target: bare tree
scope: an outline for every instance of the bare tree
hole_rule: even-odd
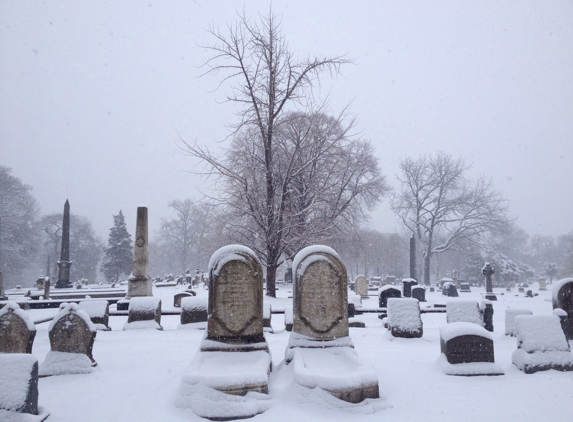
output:
[[[39,212],[39,206],[31,193],[32,187],[23,183],[20,179],[11,174],[11,169],[0,165],[0,270],[3,274],[6,285],[13,284],[21,274],[24,269],[31,261],[37,248],[39,238],[36,225]]]
[[[165,266],[183,273],[192,266],[198,267],[205,265],[214,249],[213,242],[214,227],[213,223],[214,219],[212,210],[207,204],[195,203],[189,199],[182,200],[173,200],[168,205],[175,213],[175,217],[168,219],[162,219],[161,225],[157,240],[158,255],[163,257],[163,260],[167,261]]]
[[[228,196],[222,199],[223,203],[239,211],[238,217],[231,224],[245,228],[240,236],[251,246],[261,245],[258,251],[266,266],[267,295],[275,296],[275,285],[276,271],[285,250],[284,239],[290,223],[285,218],[289,194],[289,185],[296,162],[295,155],[280,160],[278,156],[276,135],[281,126],[288,121],[283,115],[294,108],[309,108],[312,103],[312,88],[318,81],[319,74],[324,71],[337,73],[341,65],[349,61],[344,57],[296,59],[280,29],[280,21],[270,13],[255,24],[243,15],[235,26],[230,26],[226,35],[214,29],[210,31],[216,43],[207,47],[214,54],[207,64],[209,74],[223,74],[222,82],[232,79],[238,79],[232,94],[226,99],[239,105],[239,121],[233,128],[232,134],[237,142],[221,158],[204,147],[185,143],[185,148],[190,155],[200,158],[207,164],[206,174],[217,176],[228,181],[235,191],[225,191],[229,195],[241,195],[248,199],[243,206],[237,206],[238,202]],[[242,154],[243,167],[230,157],[231,151],[239,145],[253,155]],[[279,160],[286,165],[289,177],[277,179],[276,165]],[[254,180],[255,172],[247,173],[245,166],[253,165],[261,169],[260,179]],[[256,243],[247,241],[258,236],[260,240]]]
[[[400,190],[394,195],[391,206],[407,228],[414,234],[423,250],[424,266],[424,284],[430,284],[430,261],[432,256],[449,250],[462,240],[479,246],[487,244],[487,234],[493,231],[499,231],[507,229],[512,221],[507,216],[507,204],[501,194],[493,189],[491,181],[481,178],[470,180],[466,174],[468,167],[462,158],[455,159],[449,155],[440,152],[432,156],[424,156],[415,160],[408,158],[402,161],[400,165],[401,174],[398,178],[401,185]]]

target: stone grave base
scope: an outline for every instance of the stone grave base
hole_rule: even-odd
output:
[[[123,325],[123,330],[136,329],[154,329],[163,330],[161,323],[161,300],[151,296],[146,297],[134,297],[130,299],[128,321]]]
[[[54,351],[50,351],[46,356],[46,358],[39,368],[39,376],[44,377],[56,375],[81,374],[88,374],[92,372],[97,363],[91,360],[86,354],[80,353],[70,353]]]
[[[446,375],[465,376],[491,376],[504,375],[504,371],[498,364],[491,362],[476,362],[452,364],[448,362],[445,354],[441,354],[440,358],[438,359],[438,363],[442,370]]]
[[[0,409],[0,421],[11,422],[42,422],[46,420],[51,414],[41,407],[38,407],[38,415],[34,415],[26,413],[22,413],[12,412],[6,410]]]
[[[207,321],[201,321],[203,322],[198,322],[182,324],[178,324],[177,329],[194,329],[203,330],[207,329]]]
[[[353,342],[349,336],[339,338],[331,340],[319,340],[294,332],[292,332],[289,339],[289,343],[285,352],[285,360],[287,364],[294,358],[294,351],[298,348],[323,349],[345,347],[354,348]]]
[[[231,341],[225,342],[208,339],[204,337],[201,342],[200,347],[200,352],[250,352],[261,351],[269,353],[269,347],[266,341],[251,343],[235,343]]]
[[[321,388],[341,400],[353,403],[358,403],[368,398],[380,398],[378,380],[374,371],[364,362],[358,356],[353,348],[346,346],[344,347],[334,347],[322,349],[310,348],[294,348],[293,353],[293,366],[294,379],[299,385],[309,388]]]
[[[129,307],[129,299],[121,299],[116,303],[116,307],[117,311],[128,311]]]
[[[532,374],[539,371],[543,371],[553,369],[560,371],[573,371],[573,355],[571,352],[563,351],[551,351],[528,353],[522,349],[516,349],[512,355],[512,362],[519,369],[527,374]]]

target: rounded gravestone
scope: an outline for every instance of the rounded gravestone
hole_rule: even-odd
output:
[[[566,278],[557,282],[553,287],[553,309],[559,308],[562,309],[567,313],[567,317],[569,321],[569,327],[573,327],[573,278]],[[565,333],[568,340],[573,339],[573,329]]]
[[[92,354],[94,341],[97,333],[90,320],[88,315],[75,304],[70,304],[73,306],[68,306],[61,310],[57,318],[49,330],[49,335],[51,350],[56,352],[60,352],[84,354],[93,362],[95,361]]]
[[[329,340],[348,336],[347,290],[346,286],[347,276],[346,268],[334,250],[325,246],[310,246],[297,253],[293,262],[295,282],[294,291],[294,320],[293,331],[320,340]]]
[[[207,336],[208,340],[236,343],[255,343],[264,342],[263,327],[263,292],[262,269],[261,264],[252,250],[242,245],[230,245],[219,249],[212,256],[209,265],[210,278],[209,301],[210,316],[208,321]]]
[[[355,293],[363,298],[367,298],[368,296],[368,282],[367,280],[364,276],[360,275],[356,277],[355,282]]]
[[[32,353],[33,342],[36,334],[36,329],[33,323],[25,311],[20,308],[17,303],[10,301],[0,310],[0,353]]]

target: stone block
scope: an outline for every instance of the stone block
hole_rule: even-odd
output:
[[[0,354],[0,409],[6,412],[0,413],[0,419],[5,416],[7,421],[16,420],[16,413],[24,413],[34,415],[38,415],[39,411],[38,404],[38,362],[36,358],[30,354],[12,353]]]
[[[181,302],[181,312],[180,321],[181,325],[202,323],[206,323],[208,320],[208,299],[204,297],[199,297],[192,296],[188,297],[184,297]]]
[[[162,330],[161,321],[161,299],[151,296],[142,296],[140,297],[133,297],[130,299],[129,308],[128,320],[124,325],[123,330],[151,328]]]
[[[83,301],[79,302],[79,307],[87,313],[91,321],[98,330],[110,331],[111,329],[109,326],[109,305],[108,301],[104,300],[90,300],[88,301]]]
[[[379,308],[387,308],[387,300],[390,298],[401,298],[402,294],[400,290],[395,287],[390,285],[386,285],[379,289]]]

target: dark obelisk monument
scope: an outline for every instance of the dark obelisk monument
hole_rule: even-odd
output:
[[[148,273],[148,211],[147,207],[138,207],[137,212],[136,233],[136,237],[134,249],[134,258],[132,274],[128,277],[128,292],[126,298],[142,296],[153,296],[152,291],[152,280]]]
[[[413,235],[410,239],[410,278],[417,280],[416,275],[416,241]]]
[[[482,269],[482,273],[486,278],[485,283],[486,281],[486,293],[485,298],[489,300],[495,301],[498,299],[497,298],[494,292],[493,294],[492,276],[494,273],[494,271],[493,267],[491,267],[490,263],[486,263],[484,267]]]
[[[7,298],[4,294],[3,285],[3,275],[1,269],[2,271],[2,256],[1,249],[2,245],[1,241],[2,235],[2,222],[0,217],[0,300],[7,300]]]
[[[69,248],[70,230],[70,206],[67,199],[64,206],[61,246],[61,252],[60,259],[57,264],[59,269],[58,274],[58,279],[54,288],[68,288],[72,287],[70,280],[70,268],[72,263],[70,260]]]

